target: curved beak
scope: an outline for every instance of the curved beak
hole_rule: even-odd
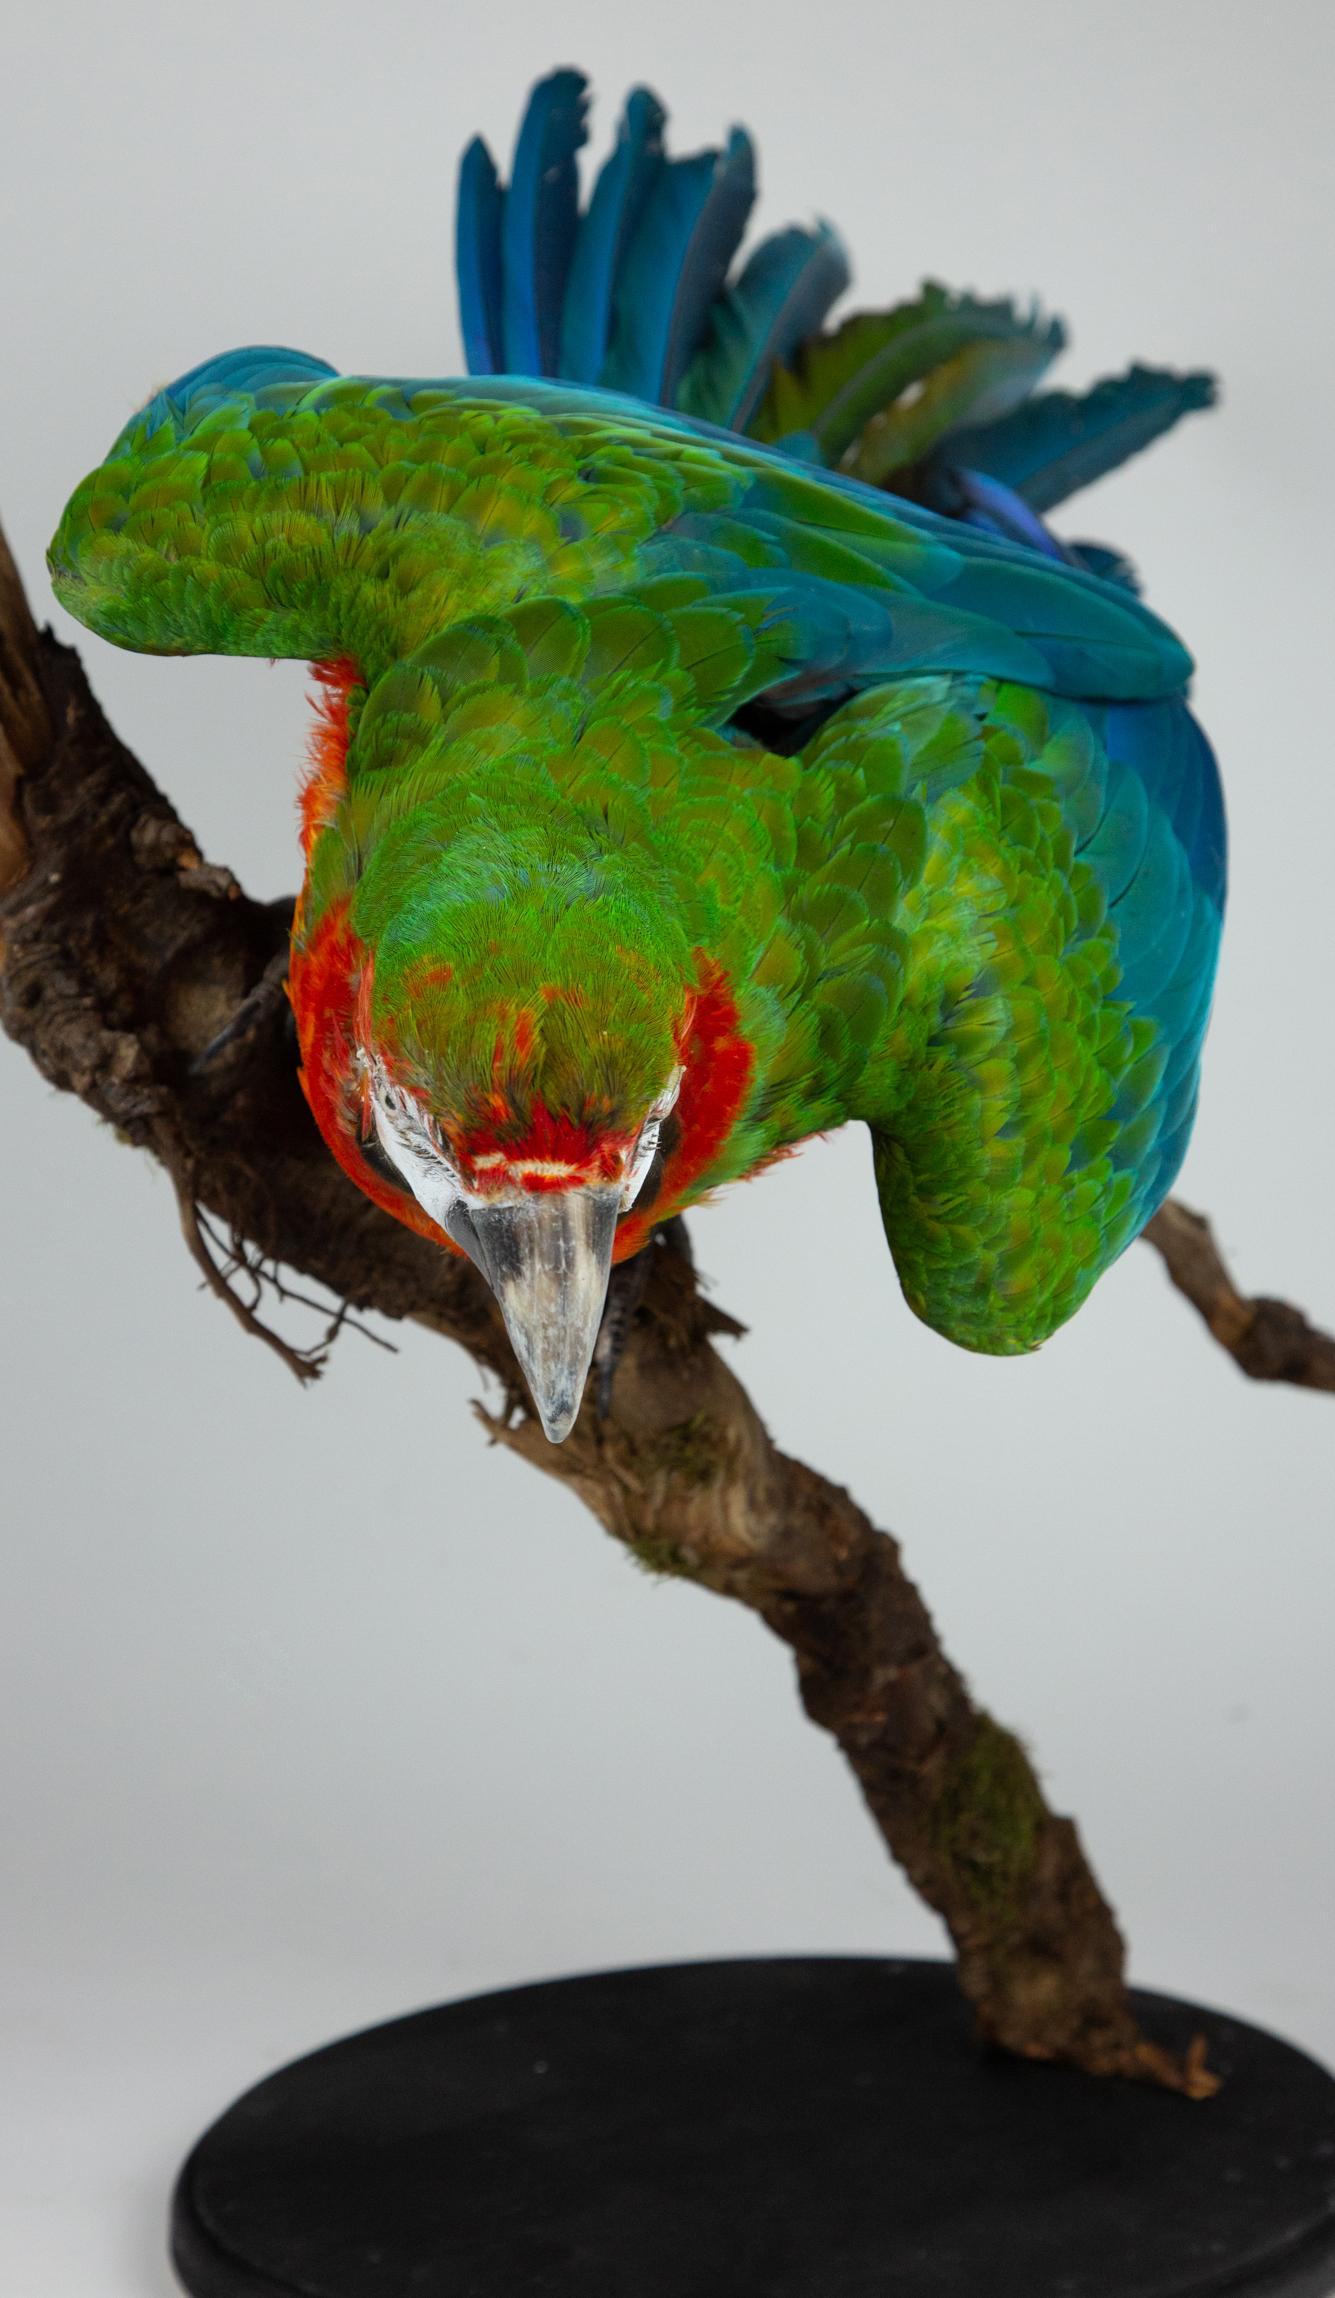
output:
[[[449,1233],[481,1270],[497,1299],[513,1347],[548,1440],[560,1444],[575,1423],[599,1330],[609,1281],[620,1197],[617,1187],[579,1186],[564,1190],[520,1195],[490,1204],[455,1204],[445,1222]]]

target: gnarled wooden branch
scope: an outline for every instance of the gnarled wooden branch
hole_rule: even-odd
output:
[[[1283,1382],[1328,1392],[1335,1391],[1335,1338],[1312,1325],[1302,1311],[1283,1301],[1263,1296],[1249,1298],[1240,1294],[1221,1255],[1207,1218],[1174,1200],[1167,1201],[1148,1225],[1143,1236],[1160,1251],[1172,1282],[1197,1309],[1212,1335],[1252,1379]]]
[[[698,1291],[689,1258],[668,1236],[656,1242],[605,1420],[588,1406],[564,1447],[549,1447],[528,1410],[494,1301],[469,1265],[434,1248],[374,1208],[329,1159],[300,1096],[292,1051],[269,998],[245,1002],[284,946],[281,912],[247,898],[228,869],[206,863],[172,809],[102,718],[75,654],[35,630],[0,540],[0,934],[0,1020],[51,1083],[71,1091],[165,1166],[184,1205],[193,1248],[201,1210],[261,1258],[310,1274],[340,1302],[419,1322],[454,1340],[502,1381],[507,1408],[490,1423],[497,1438],[575,1490],[602,1524],[645,1562],[747,1604],[794,1652],[806,1712],[838,1739],[892,1854],[951,1931],[963,1986],[985,2039],[1027,2056],[1149,2079],[1200,2097],[1214,2086],[1197,2052],[1177,2060],[1139,2032],[1124,1987],[1122,1941],[1069,1820],[1049,1811],[1022,1744],[977,1707],[942,1647],[894,1542],[835,1484],[777,1450],[710,1336],[739,1329]]]

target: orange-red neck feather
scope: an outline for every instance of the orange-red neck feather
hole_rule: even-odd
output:
[[[298,796],[302,851],[308,859],[318,833],[333,822],[346,787],[346,758],[349,741],[349,699],[352,689],[361,682],[359,670],[351,658],[347,656],[310,666],[317,686],[311,697],[313,719],[308,738],[308,763]]]

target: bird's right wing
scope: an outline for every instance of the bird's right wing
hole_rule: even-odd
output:
[[[144,650],[353,660],[368,683],[447,627],[543,596],[577,602],[632,592],[659,606],[708,598],[730,606],[756,637],[745,686],[711,701],[716,717],[765,692],[790,709],[908,673],[945,670],[1012,679],[1084,700],[1145,700],[1180,690],[1191,666],[1174,635],[1125,590],[1035,552],[695,422],[601,392],[507,377],[439,383],[341,377],[303,354],[266,348],[223,355],[156,395],[69,504],[50,554],[57,595],[78,618],[117,643]]]

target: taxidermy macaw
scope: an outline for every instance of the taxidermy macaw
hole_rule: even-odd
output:
[[[1212,396],[1209,377],[1135,368],[1081,396],[1033,390],[1063,341],[1057,322],[929,285],[910,303],[824,325],[850,274],[829,226],[780,230],[731,271],[754,197],[754,151],[741,130],[720,151],[669,159],[658,100],[637,89],[582,212],[575,159],[585,136],[585,80],[566,69],[534,89],[505,188],[480,141],[462,161],[457,259],[469,380],[351,378],[291,349],[246,348],[206,361],[151,398],[69,502],[50,555],[57,596],[89,628],[128,648],[307,658],[321,687],[289,977],[307,1099],[333,1156],[379,1206],[479,1267],[495,1291],[547,1436],[559,1442],[575,1421],[614,1263],[640,1251],[658,1223],[814,1134],[856,1119],[870,1127],[882,1218],[906,1297],[920,1318],[966,1348],[1028,1351],[1068,1318],[1161,1202],[1187,1144],[1220,927],[1225,839],[1215,764],[1183,701],[1190,660],[1111,551],[1056,541],[1041,516]]]

